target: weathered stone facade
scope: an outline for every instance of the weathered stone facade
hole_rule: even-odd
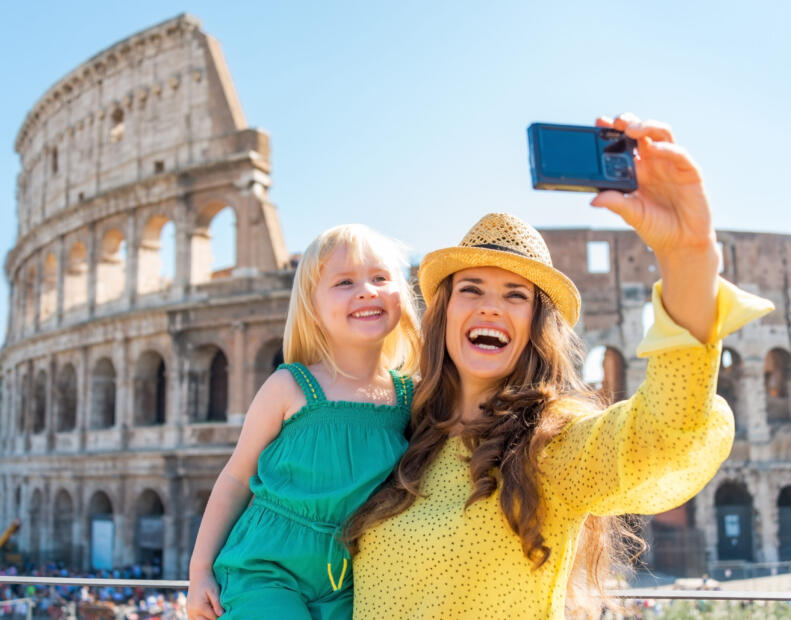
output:
[[[685,506],[654,518],[647,533],[653,544],[652,564],[658,569],[679,570],[684,563],[690,572],[701,571],[729,563],[791,561],[791,301],[791,235],[720,231],[718,237],[723,255],[722,276],[746,290],[773,300],[777,310],[725,339],[718,391],[730,403],[735,415],[737,436],[731,456],[704,490]],[[634,392],[644,377],[645,361],[637,358],[634,352],[644,333],[644,311],[659,270],[653,254],[632,231],[552,230],[543,231],[556,265],[579,286],[584,305],[580,331],[589,351],[605,347],[602,387],[617,399]],[[606,255],[605,268],[600,268],[602,259],[588,260],[588,252],[596,259],[597,252]]]
[[[213,482],[236,439],[246,407],[278,356],[292,275],[275,207],[269,201],[269,136],[247,126],[218,44],[190,16],[180,16],[130,37],[97,54],[50,88],[29,113],[14,144],[22,162],[18,182],[18,239],[4,262],[11,288],[8,332],[0,358],[3,391],[0,409],[0,524],[22,518],[21,547],[33,557],[55,557],[88,566],[92,521],[110,519],[114,524],[113,564],[163,562],[165,576],[184,575],[196,527]],[[236,218],[236,265],[212,274],[210,225],[217,212],[230,206]],[[163,276],[160,235],[169,221],[176,234],[172,278]]]
[[[274,206],[267,199],[270,184],[267,135],[247,127],[218,45],[191,17],[181,16],[130,37],[100,53],[55,84],[30,110],[15,144],[23,165],[18,181],[18,238],[4,264],[11,287],[8,333],[0,358],[0,531],[15,517],[22,519],[21,549],[33,559],[59,559],[88,568],[96,523],[112,524],[111,562],[116,566],[161,561],[165,577],[185,577],[196,529],[213,482],[233,447],[248,403],[278,357],[292,275]],[[774,301],[778,311],[727,338],[719,389],[735,410],[738,436],[731,458],[701,494],[686,506],[654,519],[655,565],[690,560],[684,549],[662,555],[662,539],[695,541],[702,530],[707,559],[791,560],[791,305],[789,301],[790,236],[721,231],[725,278]],[[582,336],[602,374],[596,381],[614,399],[633,392],[644,376],[645,362],[634,357],[657,267],[652,253],[629,231],[545,230],[555,264],[577,283],[583,298]],[[236,267],[211,273],[209,223],[227,205],[236,213]],[[175,228],[175,262],[172,280],[162,276],[161,232],[169,221]]]

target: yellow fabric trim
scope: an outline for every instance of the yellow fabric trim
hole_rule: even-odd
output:
[[[348,562],[344,557],[342,571],[337,586],[332,573],[332,567],[330,563],[327,564],[327,569],[330,581],[333,591],[339,590],[342,586],[343,581],[347,568]]]
[[[765,315],[774,310],[774,305],[771,301],[744,291],[720,277],[718,280],[717,317],[710,342],[716,342],[723,339],[749,322]],[[662,284],[661,279],[653,286],[652,299],[654,314],[654,323],[637,348],[637,357],[647,357],[654,354],[680,348],[704,346],[688,330],[675,323],[666,312],[661,300]]]

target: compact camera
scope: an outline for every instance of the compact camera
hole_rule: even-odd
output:
[[[620,131],[610,128],[539,123],[533,123],[527,129],[529,157],[533,187],[537,189],[594,192],[610,189],[625,192],[630,192],[638,189],[633,155],[638,143]]]

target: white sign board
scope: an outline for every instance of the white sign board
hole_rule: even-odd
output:
[[[94,519],[91,523],[91,565],[93,569],[113,569],[113,550],[114,528],[113,521],[105,519]]]

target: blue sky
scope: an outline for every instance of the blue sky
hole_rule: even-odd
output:
[[[484,212],[510,210],[536,226],[619,228],[617,217],[588,206],[590,195],[532,191],[526,159],[525,127],[532,121],[591,123],[597,115],[628,111],[669,122],[703,169],[718,228],[791,233],[791,218],[786,187],[791,139],[791,79],[791,3],[772,0],[750,2],[634,2],[422,1],[378,2],[322,1],[195,2],[184,4],[165,1],[4,3],[0,34],[0,60],[6,87],[0,102],[0,206],[4,212],[0,244],[4,256],[16,239],[15,181],[19,163],[12,144],[27,111],[50,86],[77,65],[121,38],[185,11],[202,19],[204,30],[220,41],[250,126],[265,128],[272,136],[273,200],[278,205],[288,249],[299,252],[323,228],[346,222],[363,222],[403,240],[417,257],[429,250],[455,243]],[[0,330],[5,331],[8,286],[0,284]]]

